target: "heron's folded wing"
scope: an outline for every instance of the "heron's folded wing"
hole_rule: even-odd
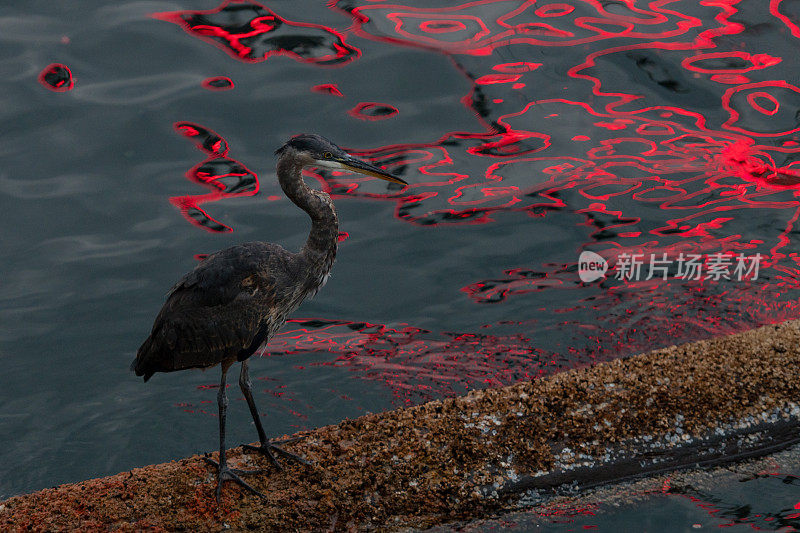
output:
[[[151,334],[139,350],[134,366],[137,375],[150,375],[157,371],[169,371],[187,368],[212,366],[224,360],[239,357],[241,353],[264,341],[270,315],[267,311],[280,304],[287,283],[283,278],[288,270],[282,266],[290,261],[288,252],[276,246],[268,246],[261,243],[252,243],[231,248],[210,256],[180,280],[171,290],[154,324]]]

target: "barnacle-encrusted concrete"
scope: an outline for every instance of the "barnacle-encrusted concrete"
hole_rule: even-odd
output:
[[[503,388],[472,392],[466,396],[364,417],[300,434],[287,448],[314,461],[314,467],[288,465],[284,472],[274,472],[262,458],[231,451],[232,463],[248,467],[262,465],[269,472],[247,479],[267,496],[262,501],[231,484],[225,487],[219,509],[213,497],[215,474],[198,456],[11,498],[0,504],[0,529],[81,529],[156,530],[285,529],[390,529],[405,526],[420,527],[483,516],[515,503],[520,495],[566,483],[587,486],[649,472],[764,453],[797,442],[800,428],[800,348],[800,322],[794,321],[715,339],[662,349]]]

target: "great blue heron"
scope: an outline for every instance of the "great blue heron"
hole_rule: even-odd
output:
[[[248,358],[267,342],[304,299],[315,294],[326,282],[337,252],[338,221],[332,200],[328,194],[309,188],[301,176],[302,167],[311,166],[353,171],[404,185],[405,181],[373,165],[352,157],[330,141],[318,135],[304,134],[294,137],[278,150],[277,178],[287,197],[310,216],[312,224],[307,241],[299,253],[292,253],[273,243],[253,242],[237,245],[209,255],[171,289],[148,337],[139,349],[130,369],[146,381],[155,373],[221,365],[221,378],[218,393],[220,450],[218,463],[205,458],[219,470],[216,497],[219,503],[223,481],[234,481],[254,493],[261,495],[238,475],[256,472],[228,468],[226,460],[225,429],[227,400],[226,389],[226,373],[233,363],[241,361],[240,385],[257,429],[260,446],[242,445],[247,449],[262,452],[280,469],[274,452],[302,461],[302,459],[277,447],[267,439],[252,395],[248,369]]]

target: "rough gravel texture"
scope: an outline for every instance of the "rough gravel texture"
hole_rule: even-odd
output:
[[[299,434],[300,440],[285,447],[314,461],[315,467],[289,464],[279,473],[259,456],[242,454],[239,448],[230,451],[231,466],[267,468],[267,472],[247,479],[267,496],[263,500],[227,483],[221,506],[217,506],[213,494],[216,473],[197,456],[11,498],[0,504],[0,530],[215,530],[383,530],[427,526],[485,516],[511,503],[492,490],[519,476],[535,477],[590,456],[602,461],[610,448],[623,448],[634,439],[676,436],[676,427],[691,438],[766,412],[795,413],[799,397],[800,320],[729,336],[672,347],[503,388],[471,392],[466,396],[363,417]]]

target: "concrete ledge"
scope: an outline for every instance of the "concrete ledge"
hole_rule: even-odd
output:
[[[585,487],[676,468],[718,463],[772,452],[799,441],[800,431],[800,349],[800,322],[794,321],[729,336],[659,350],[500,389],[476,391],[462,397],[364,417],[296,435],[299,439],[286,448],[314,460],[315,467],[292,466],[249,478],[254,486],[268,495],[265,501],[244,493],[232,483],[225,486],[221,509],[213,499],[215,473],[198,456],[11,498],[0,504],[0,530],[38,529],[201,530],[240,529],[391,529],[405,526],[422,527],[477,518],[513,505],[532,491],[551,491],[565,485]],[[261,457],[245,455],[235,448],[231,453],[232,466],[271,468]]]

